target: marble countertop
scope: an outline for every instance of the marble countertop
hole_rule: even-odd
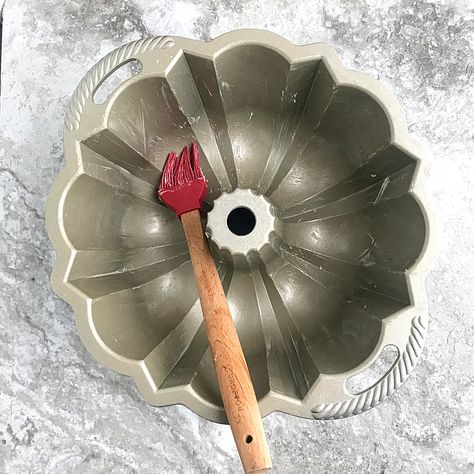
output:
[[[350,472],[418,473],[474,471],[474,366],[473,362],[474,232],[474,1],[368,0],[314,2],[254,0],[109,1],[7,0],[4,9],[1,69],[0,214],[0,473],[196,473],[239,472],[240,466],[229,428],[203,420],[184,407],[153,408],[142,401],[132,381],[98,365],[84,348],[76,332],[72,308],[52,293],[49,283],[54,254],[45,229],[44,214],[46,198],[52,182],[64,164],[62,135],[65,106],[80,78],[99,58],[122,43],[148,35],[173,34],[207,40],[233,28],[252,27],[272,30],[299,44],[322,41],[334,44],[346,67],[356,68],[388,84],[403,105],[411,133],[432,148],[433,158],[428,167],[428,184],[438,206],[443,231],[441,254],[427,282],[431,319],[426,348],[413,375],[394,396],[369,412],[349,419],[330,422],[317,422],[274,413],[264,420],[277,473]]]

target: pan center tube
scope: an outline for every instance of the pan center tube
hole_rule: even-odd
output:
[[[229,193],[224,193],[215,200],[213,209],[209,212],[206,231],[211,241],[211,246],[223,260],[232,261],[235,267],[255,267],[266,254],[272,254],[271,242],[276,236],[276,230],[277,220],[274,207],[267,198],[249,189],[242,189],[238,188]]]
[[[251,233],[254,229],[256,224],[256,219],[255,215],[252,210],[248,208],[243,206],[239,206],[234,209],[228,214],[227,221],[227,225],[230,231],[236,235],[241,236],[247,235]]]

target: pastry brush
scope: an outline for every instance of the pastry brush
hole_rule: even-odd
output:
[[[200,167],[198,147],[194,142],[191,147],[185,146],[180,156],[173,152],[168,155],[163,171],[159,188],[159,198],[180,217],[189,249],[207,334],[218,382],[226,413],[244,469],[246,473],[263,472],[271,468],[271,461],[258,404],[246,362],[217,269],[201,224],[200,209],[207,192],[207,182]]]

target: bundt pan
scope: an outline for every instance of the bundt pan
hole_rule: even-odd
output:
[[[323,43],[299,46],[266,31],[240,30],[206,43],[178,37],[153,37],[129,43],[108,54],[87,73],[75,91],[67,113],[65,133],[66,166],[51,189],[46,222],[57,254],[52,280],[53,289],[74,307],[79,332],[89,351],[104,365],[133,378],[145,400],[154,405],[184,404],[203,417],[220,422],[226,421],[208,345],[188,251],[178,217],[158,201],[156,190],[167,153],[196,141],[210,187],[203,216],[250,371],[263,416],[276,410],[308,418],[325,419],[351,416],[375,406],[399,387],[413,369],[422,349],[428,322],[424,282],[432,251],[432,224],[421,181],[421,149],[410,139],[398,103],[386,88],[366,75],[343,68],[332,48]],[[396,350],[396,360],[374,384],[360,391],[349,390],[347,380],[371,367],[387,345]],[[119,84],[103,103],[95,98],[104,81],[130,61],[136,73]]]

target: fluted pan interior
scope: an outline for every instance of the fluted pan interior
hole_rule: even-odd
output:
[[[203,214],[203,226],[215,206],[217,228],[208,228],[219,270],[259,400],[272,392],[299,404],[323,374],[335,375],[353,370],[369,358],[380,340],[384,321],[413,303],[405,274],[419,256],[427,239],[424,214],[409,190],[417,169],[417,160],[393,142],[391,124],[379,100],[355,85],[337,84],[324,57],[295,62],[272,48],[261,44],[244,44],[225,49],[213,58],[187,51],[177,56],[165,75],[139,74],[109,100],[106,125],[78,142],[81,170],[68,189],[62,207],[64,232],[75,251],[68,273],[68,283],[90,301],[90,320],[102,345],[123,360],[140,361],[155,392],[184,387],[210,406],[222,407],[204,327],[188,251],[179,219],[158,201],[156,191],[166,154],[194,141],[198,144],[204,173],[210,184]],[[249,209],[256,220],[255,229],[245,236],[227,234],[225,246],[218,238],[219,232],[229,232],[226,214],[217,214],[219,200]],[[268,229],[258,206],[253,207],[252,199],[262,199],[272,223]],[[239,239],[249,239],[249,251],[237,251]],[[238,190],[250,190],[253,196],[248,202]]]

